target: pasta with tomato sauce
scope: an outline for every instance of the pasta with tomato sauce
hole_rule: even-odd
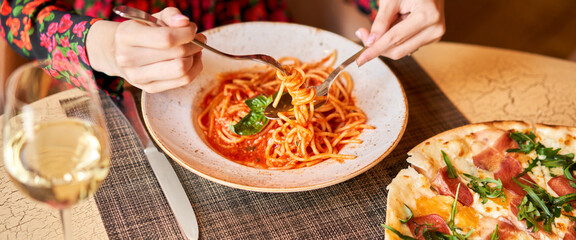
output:
[[[349,74],[343,71],[332,85],[327,103],[315,110],[314,103],[316,93],[313,87],[322,83],[333,69],[336,56],[336,51],[317,62],[304,63],[295,58],[286,57],[279,60],[290,74],[284,75],[267,67],[257,67],[229,73],[222,73],[217,76],[220,84],[207,94],[201,104],[202,111],[197,118],[197,122],[210,146],[223,156],[233,161],[252,167],[270,169],[288,169],[306,167],[331,159],[342,161],[355,158],[357,156],[340,154],[340,150],[347,144],[361,144],[362,142],[358,137],[364,129],[374,129],[374,127],[366,124],[367,118],[365,113],[355,105],[355,100],[352,94],[354,84]],[[262,115],[261,110],[275,101],[285,91],[292,96],[293,113],[278,113],[279,119],[269,120]],[[277,98],[272,97],[276,94]]]

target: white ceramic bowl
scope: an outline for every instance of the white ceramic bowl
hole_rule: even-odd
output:
[[[218,183],[237,188],[256,191],[271,192],[290,192],[316,189],[339,183],[359,175],[378,163],[389,154],[401,138],[407,123],[407,103],[405,94],[398,80],[388,67],[379,59],[372,60],[359,68],[353,63],[346,69],[351,75],[355,83],[354,93],[359,107],[365,111],[368,117],[368,124],[375,126],[376,130],[364,130],[360,136],[364,144],[349,144],[340,153],[357,155],[356,159],[340,162],[328,160],[314,166],[292,170],[266,170],[247,167],[226,159],[214,151],[205,143],[203,134],[197,130],[195,120],[199,112],[199,104],[208,91],[218,83],[213,81],[216,74],[242,69],[260,64],[253,61],[240,61],[225,58],[204,50],[203,55],[204,70],[191,84],[185,87],[154,94],[143,93],[142,104],[145,123],[155,141],[174,160],[194,173]],[[359,50],[361,46],[339,35],[319,29],[296,24],[261,22],[250,22],[224,26],[204,32],[210,45],[225,52],[235,54],[247,54],[262,53],[277,58],[285,56],[294,56],[306,62],[317,61],[333,50],[338,50],[337,65]]]

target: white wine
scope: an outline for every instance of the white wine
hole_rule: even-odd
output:
[[[9,148],[5,150],[6,167],[13,181],[21,190],[32,198],[58,208],[64,208],[74,205],[79,201],[90,197],[97,189],[109,172],[110,159],[106,135],[101,133],[102,129],[86,121],[75,119],[68,119],[31,126],[25,131],[21,131],[13,136],[9,143]]]

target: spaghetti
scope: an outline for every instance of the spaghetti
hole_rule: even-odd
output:
[[[333,69],[336,53],[334,52],[317,62],[305,64],[294,58],[284,58],[280,60],[290,74],[284,75],[266,67],[243,70],[219,75],[221,84],[206,95],[201,105],[203,110],[196,120],[211,147],[230,160],[252,167],[271,169],[287,169],[311,166],[328,159],[342,160],[353,159],[357,156],[340,154],[340,150],[347,144],[363,142],[358,137],[363,129],[375,129],[366,123],[366,114],[356,106],[352,94],[353,82],[349,74],[343,71],[333,84],[327,103],[317,109],[314,108],[315,90],[312,86],[321,84]],[[278,113],[279,120],[270,120],[257,134],[245,136],[234,133],[230,126],[239,122],[251,110],[244,101],[260,96],[271,96],[278,92],[272,104],[278,101],[280,95],[285,91],[292,96],[293,116],[286,113]]]

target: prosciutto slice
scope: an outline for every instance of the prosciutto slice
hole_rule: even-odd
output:
[[[508,197],[511,197],[510,206],[511,211],[514,216],[518,216],[517,215],[519,211],[518,207],[522,202],[523,199],[525,195],[519,196],[521,195],[512,194]]]
[[[444,219],[440,216],[436,214],[432,214],[428,215],[422,216],[412,218],[407,224],[414,237],[420,240],[424,240],[423,234],[423,230],[426,229],[429,231],[434,231],[447,234],[451,234],[450,230]]]
[[[522,231],[512,224],[509,220],[504,218],[500,218],[498,222],[498,230],[497,234],[499,238],[497,239],[501,240],[514,239],[518,239],[518,235],[524,232]],[[489,240],[491,236],[490,234],[487,238]]]
[[[500,164],[500,168],[494,174],[495,179],[499,179],[502,181],[503,187],[512,192],[518,195],[522,196],[526,195],[526,193],[521,186],[516,183],[513,179],[515,177],[523,171],[523,169],[518,160],[507,154],[504,159]],[[535,182],[531,177],[526,174],[515,180],[525,185],[531,185]]]
[[[493,172],[497,170],[507,154],[505,150],[516,148],[518,148],[518,144],[513,140],[509,136],[511,132],[498,129],[488,129],[475,133],[474,134],[475,139],[487,146],[481,151],[473,156],[473,161],[474,165],[481,169],[486,170]]]
[[[432,184],[436,189],[440,195],[450,196],[455,197],[456,193],[459,187],[458,198],[458,202],[465,206],[469,206],[473,204],[473,196],[469,189],[467,188],[465,184],[460,181],[459,178],[449,178],[448,175],[447,167],[440,168],[438,173],[432,182]]]
[[[547,182],[549,183],[547,183],[554,192],[560,196],[562,196],[573,193],[576,193],[576,188],[572,187],[570,184],[571,181],[567,179],[563,174],[562,176],[558,176],[554,177]]]
[[[567,231],[563,238],[563,240],[576,240],[576,230],[575,228],[576,226],[573,224],[569,226],[568,227]]]
[[[510,132],[498,129],[487,129],[474,134],[475,139],[480,142],[488,146],[477,154],[473,156],[474,165],[480,168],[494,173],[494,178],[502,181],[504,188],[520,196],[523,196],[527,193],[512,179],[523,171],[523,169],[519,161],[514,157],[518,155],[514,153],[507,153],[506,150],[511,149],[517,149],[518,145],[514,140],[510,138]],[[516,180],[523,184],[530,185],[535,182],[527,175],[525,175]]]
[[[554,177],[547,182],[548,186],[559,196],[563,196],[569,194],[576,193],[576,188],[572,187],[569,183],[572,182],[563,175],[562,176],[558,176]],[[571,201],[571,205],[576,208],[576,201]]]

